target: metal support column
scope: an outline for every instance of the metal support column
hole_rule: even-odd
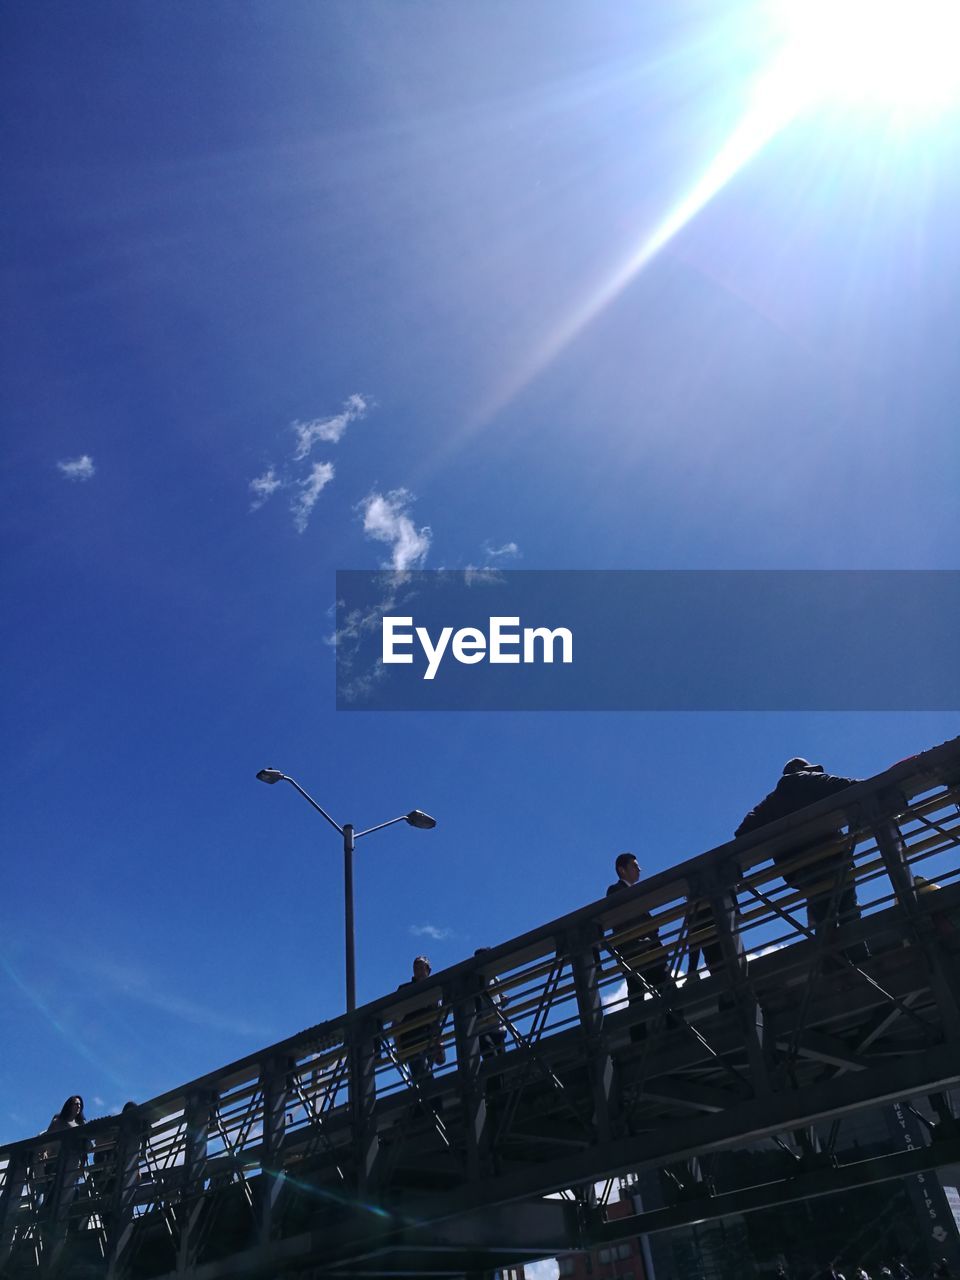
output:
[[[376,1069],[378,1034],[378,1028],[368,1021],[352,1018],[348,1025],[349,1087],[357,1176],[357,1192],[362,1198],[374,1181],[379,1153],[379,1141],[374,1118],[376,1099]]]
[[[145,1139],[146,1124],[140,1112],[121,1113],[115,1160],[115,1180],[106,1210],[107,1247],[105,1258],[108,1280],[118,1280],[124,1272],[125,1251],[130,1243],[134,1228],[133,1214],[140,1174],[140,1159]]]
[[[597,940],[593,929],[585,929],[565,939],[564,948],[570,957],[581,1024],[586,1040],[586,1059],[589,1065],[592,1091],[593,1114],[598,1140],[606,1142],[612,1134],[614,1120],[619,1111],[614,1064],[604,1035],[602,997],[599,987],[599,966],[597,958]]]
[[[52,1274],[58,1264],[66,1242],[70,1207],[76,1197],[78,1184],[86,1159],[86,1144],[76,1129],[62,1130],[63,1136],[58,1139],[60,1149],[44,1232],[44,1260],[41,1268],[48,1274]]]
[[[458,1070],[461,1083],[460,1091],[466,1140],[467,1174],[471,1180],[492,1172],[486,1102],[480,1072],[482,1061],[478,1023],[477,1002],[482,999],[485,983],[484,975],[480,973],[469,976],[459,984],[455,992],[444,992],[444,1005],[452,1005]]]
[[[771,1087],[764,1042],[763,1012],[758,1002],[750,980],[745,949],[736,926],[735,884],[739,876],[735,864],[728,864],[719,869],[714,866],[707,868],[697,889],[709,902],[729,984],[741,1024],[751,1073],[751,1081],[755,1096],[761,1098],[770,1095]]]
[[[0,1191],[0,1274],[2,1274],[13,1249],[16,1234],[17,1220],[24,1188],[28,1180],[29,1160],[27,1153],[21,1149],[13,1155],[6,1169],[2,1191]]]
[[[911,871],[906,859],[902,835],[895,820],[888,817],[877,820],[871,828],[899,904],[906,917],[911,937],[924,955],[930,976],[930,984],[942,1019],[945,1039],[955,1046],[960,1045],[960,1005],[957,1000],[955,965],[942,951],[932,922],[927,914],[921,910]]]
[[[189,1273],[195,1264],[200,1220],[207,1205],[204,1196],[208,1138],[216,1097],[206,1090],[188,1096],[185,1108],[184,1162],[181,1199],[176,1215],[179,1227],[179,1240],[177,1268],[179,1274]]]
[[[283,1190],[285,1178],[282,1160],[282,1147],[285,1130],[286,1110],[289,1097],[289,1082],[290,1062],[287,1057],[270,1057],[262,1063],[260,1079],[263,1103],[263,1124],[260,1193],[258,1208],[258,1232],[261,1245],[269,1243],[273,1234],[274,1210]]]

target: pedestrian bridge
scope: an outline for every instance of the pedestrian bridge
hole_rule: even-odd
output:
[[[98,1119],[53,1141],[44,1134],[0,1148],[0,1274],[7,1278],[171,1278],[465,1275],[625,1236],[897,1177],[960,1160],[960,1135],[946,1094],[960,1081],[960,739],[954,739],[762,831],[715,848],[646,880],[624,899],[603,899],[431,977],[412,995],[392,994],[193,1080],[121,1116]],[[918,1096],[930,1099],[930,1144],[842,1165],[819,1135],[856,1110]],[[594,1184],[617,1175],[652,1168],[670,1169],[675,1204],[607,1224]],[[759,1143],[782,1154],[782,1176],[762,1187],[715,1186],[699,1176],[699,1160],[708,1153]],[[848,874],[856,883],[862,918],[811,934],[803,896],[788,887],[770,859],[793,850],[791,864],[808,870],[807,895],[822,895],[834,914]],[[446,1061],[417,1079],[389,1027],[407,1014],[404,1030],[439,1036]],[[625,977],[639,959],[668,980],[627,1003]],[[709,944],[716,968],[687,971],[695,943]],[[848,829],[849,873],[837,873],[837,831]],[[503,1031],[503,1052],[491,1053],[490,1030]]]

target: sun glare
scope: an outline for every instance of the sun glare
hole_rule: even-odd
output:
[[[808,102],[839,102],[860,107],[877,107],[908,115],[940,112],[955,103],[960,93],[960,0],[783,0],[779,6],[784,36],[782,68],[794,87]]]
[[[831,112],[830,128],[843,128],[846,112],[873,115],[869,127],[882,144],[894,137],[909,138],[915,129],[938,124],[937,117],[960,106],[960,0],[758,0],[745,6],[744,19],[756,39],[757,58],[743,95],[743,112],[720,148],[658,223],[642,235],[631,253],[597,282],[595,288],[559,319],[480,408],[466,431],[467,435],[502,409],[607,307],[659,253],[737,174],[793,123],[812,120],[823,108]]]

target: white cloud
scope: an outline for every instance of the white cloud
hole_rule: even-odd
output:
[[[420,937],[427,937],[435,941],[441,941],[446,940],[454,936],[452,929],[445,927],[439,927],[429,924],[418,926],[411,925],[409,931],[413,936]]]
[[[266,472],[250,481],[249,487],[254,496],[251,506],[251,512],[259,509],[273,494],[276,490],[282,487],[283,482],[277,475],[273,466],[270,466]]]
[[[626,1005],[628,990],[625,978],[620,984],[613,988],[609,987],[603,990],[601,996],[602,1009],[607,1010],[614,1006],[623,1007]]]
[[[95,475],[96,469],[92,457],[85,454],[77,458],[60,460],[56,465],[65,478],[72,481],[88,481]]]
[[[368,700],[377,683],[386,675],[386,667],[380,662],[368,670],[354,671],[358,651],[367,636],[381,627],[383,615],[402,608],[407,594],[402,590],[409,581],[408,574],[387,572],[380,576],[383,592],[382,599],[373,606],[365,609],[355,609],[338,617],[336,629],[326,640],[337,648],[337,697],[350,702]],[[342,601],[338,601],[337,610],[342,609]]]
[[[504,581],[502,573],[490,567],[479,568],[468,564],[464,570],[464,581],[466,586],[498,584]]]
[[[495,563],[520,558],[521,553],[517,543],[512,540],[495,547],[488,541],[482,546],[483,566],[468,564],[464,571],[465,583],[469,588],[475,585],[496,584],[501,583],[505,580]]]
[[[293,456],[295,461],[301,461],[307,458],[316,442],[338,443],[349,424],[364,417],[369,407],[369,400],[359,394],[353,394],[347,398],[340,413],[331,417],[312,420],[308,422],[295,421],[290,425],[297,437],[297,445]]]
[[[545,1259],[537,1262],[524,1264],[524,1272],[528,1280],[558,1280],[559,1274],[559,1266],[557,1260],[553,1259]]]
[[[302,534],[305,530],[311,513],[322,491],[333,478],[335,473],[333,464],[326,462],[314,464],[307,478],[299,483],[300,493],[291,506],[297,531]]]
[[[248,482],[252,497],[250,511],[258,511],[280,488],[297,490],[291,509],[296,530],[303,534],[320,493],[334,477],[334,465],[326,461],[311,465],[308,460],[314,445],[319,441],[334,444],[340,440],[349,424],[365,416],[374,403],[368,397],[355,393],[345,399],[340,414],[304,422],[297,420],[289,425],[298,439],[291,460],[279,469],[273,463],[260,475]]]
[[[504,559],[514,559],[519,558],[521,554],[517,543],[513,541],[509,541],[498,547],[494,547],[488,542],[484,544],[483,551],[484,556],[489,560]]]
[[[422,565],[429,551],[433,534],[427,525],[418,530],[406,510],[413,496],[403,488],[384,494],[374,492],[361,502],[364,532],[371,538],[391,545],[391,560],[388,566],[400,572]]]

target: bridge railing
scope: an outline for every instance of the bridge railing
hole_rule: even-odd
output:
[[[163,1220],[176,1257],[197,1253],[205,1230],[199,1207],[208,1194],[229,1186],[246,1203],[262,1239],[269,1238],[278,1175],[312,1177],[322,1167],[327,1196],[352,1196],[383,1176],[383,1141],[407,1128],[411,1106],[434,1127],[439,1148],[457,1152],[467,1172],[483,1166],[477,1136],[485,1098],[494,1087],[517,1094],[529,1077],[562,1089],[562,1065],[642,1041],[644,1060],[659,1034],[694,1035],[710,1048],[705,1028],[727,1009],[743,1028],[746,1063],[762,1071],[760,1046],[750,1043],[751,1010],[790,985],[808,989],[812,974],[831,964],[854,969],[877,986],[865,954],[909,946],[926,958],[945,1036],[960,1020],[941,952],[958,950],[953,892],[960,874],[960,740],[953,740],[790,818],[652,876],[627,896],[599,900],[405,989],[286,1039],[144,1104],[132,1113],[93,1121],[79,1132],[42,1135],[0,1147],[0,1271],[13,1256],[26,1270],[51,1268],[68,1240],[82,1237],[108,1268],[126,1246],[138,1218]],[[595,1133],[604,1128],[600,1086],[587,1101],[584,1123]],[[853,891],[859,906],[844,919],[840,903]]]

